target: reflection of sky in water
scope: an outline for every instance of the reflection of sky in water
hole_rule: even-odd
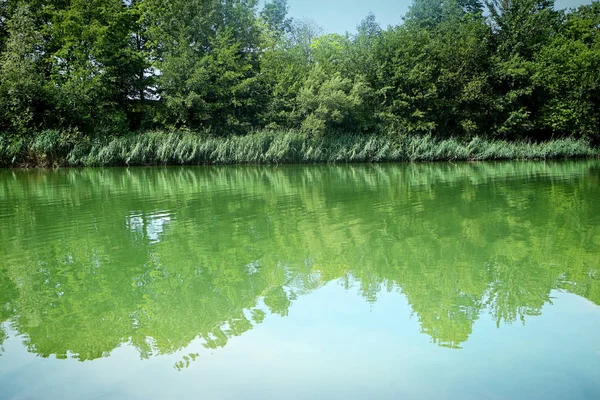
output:
[[[160,239],[166,227],[171,220],[171,215],[167,212],[163,211],[151,214],[145,217],[140,214],[133,214],[127,217],[127,221],[126,221],[128,229],[140,238],[145,238],[152,244],[160,242]]]
[[[202,398],[215,399],[254,399],[275,398],[298,399],[430,398],[441,399],[596,399],[600,385],[600,344],[597,339],[600,323],[597,306],[578,296],[553,290],[554,305],[546,304],[542,317],[531,319],[527,326],[516,323],[497,329],[490,315],[483,314],[474,327],[476,334],[458,351],[432,345],[430,338],[420,333],[418,321],[405,298],[394,293],[383,292],[375,304],[365,303],[353,289],[345,290],[339,282],[332,282],[308,296],[300,297],[286,318],[271,314],[252,330],[230,340],[226,347],[215,349],[206,348],[200,338],[176,353],[141,360],[135,347],[125,344],[112,351],[110,357],[82,363],[75,360],[46,359],[44,366],[20,344],[24,339],[11,333],[5,345],[7,352],[0,360],[3,394],[18,393],[19,388],[28,388],[22,393],[35,398],[77,399],[90,397],[140,399]],[[49,364],[54,366],[51,387],[30,383],[30,376],[39,376]],[[574,336],[586,340],[573,341]]]

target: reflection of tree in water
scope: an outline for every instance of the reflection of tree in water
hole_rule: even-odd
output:
[[[3,325],[11,318],[14,312],[14,300],[17,296],[17,292],[14,283],[10,281],[6,275],[2,273],[2,269],[0,267],[0,354],[1,356],[4,350],[2,346],[4,342],[8,337],[6,329]]]
[[[10,320],[13,328],[24,335],[30,351],[44,356],[73,357],[83,361],[103,357],[123,343],[132,343],[143,357],[178,352],[199,336],[207,348],[218,348],[262,322],[269,313],[287,316],[294,299],[335,280],[347,288],[357,287],[366,300],[375,302],[381,291],[400,291],[407,297],[423,331],[440,345],[459,349],[468,339],[474,322],[483,311],[491,313],[498,326],[540,314],[553,289],[566,290],[600,304],[598,253],[600,246],[599,189],[592,172],[595,162],[546,164],[538,163],[328,167],[76,170],[45,173],[18,172],[15,178],[0,177],[0,201],[16,205],[1,223],[16,229],[0,230],[0,295],[0,322]],[[190,353],[175,366],[181,369],[198,356]]]

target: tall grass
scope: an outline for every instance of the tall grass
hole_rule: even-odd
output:
[[[74,142],[65,141],[57,131],[43,131],[27,141],[12,143],[0,137],[0,164],[7,166],[105,166],[132,165],[230,164],[327,163],[384,162],[437,161],[529,159],[560,159],[584,157],[598,157],[600,153],[585,141],[566,138],[540,143],[523,141],[513,142],[486,139],[477,137],[466,141],[452,138],[440,140],[427,136],[344,135],[316,137],[296,131],[281,132],[263,131],[244,136],[217,137],[188,133],[171,133],[151,132],[106,139],[86,140]]]

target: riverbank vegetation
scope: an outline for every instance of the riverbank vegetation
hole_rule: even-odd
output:
[[[469,140],[440,139],[430,136],[405,136],[399,137],[371,134],[338,135],[316,136],[296,131],[285,132],[263,131],[241,136],[221,137],[209,137],[192,133],[167,133],[157,132],[92,140],[88,139],[64,140],[59,131],[44,131],[28,142],[19,142],[18,146],[0,144],[0,160],[4,160],[4,165],[55,167],[60,166],[115,166],[132,165],[265,164],[362,162],[373,162],[506,160],[510,159],[529,160],[597,157],[599,153],[597,149],[589,145],[587,141],[568,138],[536,143],[529,141],[510,141],[475,137]]]
[[[397,26],[379,27],[374,16],[369,14],[352,34],[325,34],[310,21],[287,18],[286,0],[270,0],[260,8],[257,0],[85,0],[7,0],[0,3],[0,163],[4,165],[45,164],[78,165],[188,163],[363,161],[451,159],[541,158],[591,155],[600,142],[600,3],[596,1],[572,10],[556,10],[551,0],[416,0]]]

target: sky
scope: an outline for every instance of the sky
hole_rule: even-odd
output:
[[[289,16],[295,18],[310,18],[327,33],[338,33],[342,34],[347,31],[353,33],[361,20],[370,12],[374,13],[379,24],[384,28],[390,25],[399,25],[402,21],[402,16],[407,12],[412,0],[288,0],[289,10]],[[589,4],[592,0],[556,0],[556,9],[574,7],[583,4]]]

